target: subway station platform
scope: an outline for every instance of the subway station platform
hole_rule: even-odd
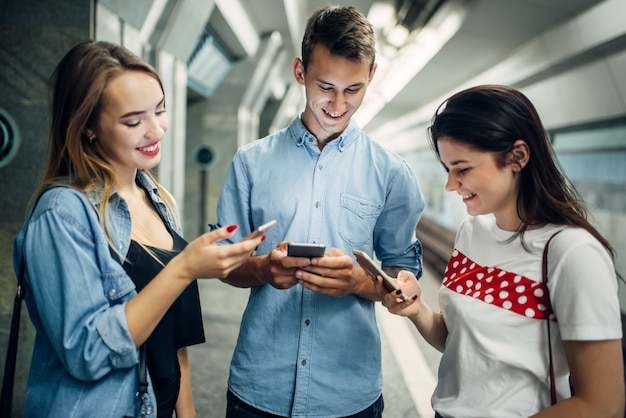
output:
[[[217,280],[206,280],[199,283],[207,342],[190,348],[190,359],[194,397],[198,417],[207,418],[223,418],[226,410],[226,396],[229,365],[238,334],[241,317],[247,302],[249,290],[232,287]],[[391,314],[378,302],[377,317],[381,334],[383,355],[383,395],[385,402],[384,418],[431,418],[435,416],[430,405],[430,399],[436,383],[436,372],[441,354],[425,342],[408,319]],[[423,291],[423,298],[433,307],[437,307],[437,292],[441,281],[427,267],[421,280]]]

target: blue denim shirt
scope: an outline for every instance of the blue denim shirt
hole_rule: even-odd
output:
[[[288,128],[241,148],[235,156],[228,173],[218,205],[218,217],[220,225],[237,224],[241,226],[230,239],[236,242],[256,227],[273,219],[278,221],[257,249],[257,254],[266,254],[281,241],[315,242],[338,248],[351,256],[353,248],[376,254],[383,266],[399,266],[421,275],[421,245],[415,236],[415,228],[425,205],[416,178],[405,161],[376,144],[352,122],[342,135],[319,150],[316,139],[297,118]],[[334,417],[354,414],[370,406],[381,394],[382,383],[380,339],[375,317],[374,302],[354,295],[337,298],[310,291],[299,285],[287,290],[278,290],[269,285],[252,287],[242,321],[238,340],[230,368],[229,387],[239,398],[259,409],[278,415],[296,417]]]
[[[136,416],[138,377],[137,373],[138,353],[128,329],[125,312],[125,303],[136,295],[135,286],[118,261],[112,257],[94,207],[99,201],[97,194],[87,195],[68,187],[53,187],[43,194],[14,242],[14,267],[18,273],[20,255],[24,255],[27,308],[36,332],[24,407],[24,417],[111,417]],[[126,202],[115,193],[110,200],[108,216],[112,227],[111,238],[122,257],[126,256],[130,243],[131,221]],[[161,215],[175,229],[174,223],[157,193],[154,185],[143,172],[139,171],[137,177],[141,185],[147,190]],[[154,412],[150,417],[156,416],[156,403],[151,385],[150,394]]]

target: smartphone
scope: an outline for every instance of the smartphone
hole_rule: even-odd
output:
[[[273,220],[260,226],[242,239],[242,240],[246,240],[253,239],[263,234],[268,230],[274,226],[275,226],[277,222],[276,220]]]
[[[288,244],[287,255],[291,257],[305,257],[309,258],[320,257],[324,256],[325,250],[325,244],[307,243],[298,243],[290,242]]]
[[[367,272],[375,283],[380,275],[383,279],[383,284],[386,290],[390,292],[395,291],[399,288],[394,278],[391,277],[370,258],[367,253],[359,250],[353,250],[353,252],[359,265]],[[400,296],[406,302],[410,300],[403,292]]]

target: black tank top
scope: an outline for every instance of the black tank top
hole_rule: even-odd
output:
[[[157,402],[157,418],[171,418],[173,414],[180,387],[180,368],[177,356],[177,349],[184,347],[205,342],[197,281],[193,281],[177,299],[166,313],[146,342],[147,363]],[[123,265],[124,269],[134,282],[138,293],[164,268],[150,254],[135,241],[131,241],[127,258]],[[169,229],[174,241],[174,249],[169,251],[152,247],[148,247],[161,262],[165,265],[186,246],[187,242],[174,231]]]

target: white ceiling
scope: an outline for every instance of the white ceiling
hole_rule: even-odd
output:
[[[466,9],[466,17],[460,29],[449,41],[422,69],[396,97],[390,102],[364,127],[366,131],[372,132],[387,122],[399,117],[452,91],[458,86],[507,57],[514,50],[538,34],[568,19],[586,9],[600,2],[600,0],[469,0],[465,1],[454,1]],[[279,30],[288,56],[282,76],[286,83],[293,83],[291,62],[298,55],[303,28],[307,18],[314,10],[330,3],[326,0],[240,0],[260,36]],[[353,6],[367,14],[374,0],[346,0],[340,4]],[[241,89],[218,90],[219,95],[231,94],[231,97],[221,97],[217,99],[221,102],[229,100],[237,101],[242,99],[231,92],[246,89],[242,84]],[[230,86],[245,83],[250,79],[235,71],[230,79],[224,81]],[[288,19],[284,3],[295,3],[300,10],[292,11],[293,19]],[[294,43],[292,37],[297,37]]]

